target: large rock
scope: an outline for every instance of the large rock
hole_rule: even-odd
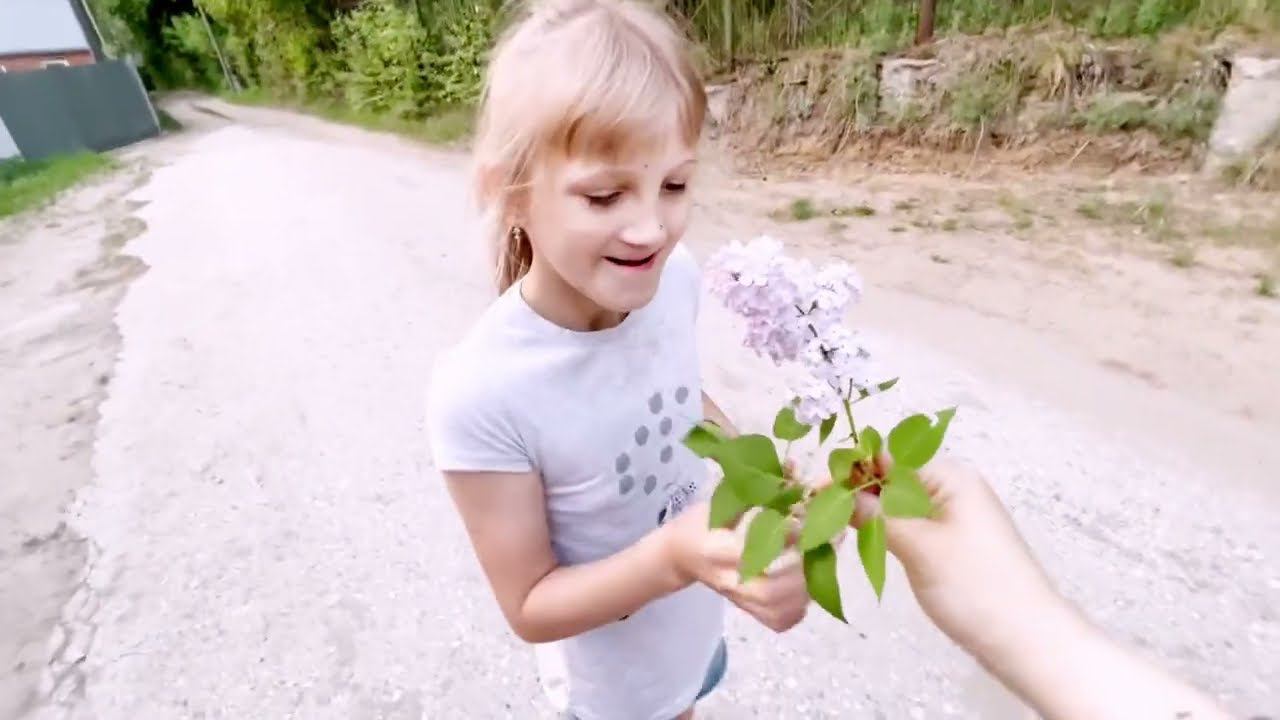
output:
[[[1254,159],[1270,143],[1280,139],[1280,58],[1267,58],[1240,56],[1233,61],[1231,79],[1209,141],[1209,149],[1205,163],[1205,172],[1216,173],[1226,166]]]
[[[934,59],[888,58],[882,61],[880,77],[880,102],[883,109],[890,113],[897,113],[923,97],[929,85],[938,73],[941,64]]]

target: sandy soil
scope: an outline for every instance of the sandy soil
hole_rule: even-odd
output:
[[[529,656],[502,624],[437,479],[421,431],[421,399],[434,353],[460,335],[490,297],[484,253],[466,208],[462,157],[285,113],[181,100],[172,109],[189,131],[130,151],[130,170],[39,213],[0,225],[0,396],[5,398],[0,515],[0,717],[71,718],[270,717],[484,718],[544,716]],[[1280,303],[1250,294],[1251,250],[1205,248],[1200,266],[1178,269],[1149,244],[1116,245],[1117,228],[1076,218],[1074,202],[1048,203],[1078,180],[1045,178],[1019,182],[863,174],[785,180],[733,174],[711,162],[690,243],[703,257],[723,241],[769,229],[812,256],[846,255],[868,276],[869,296],[857,320],[902,385],[869,403],[862,418],[882,424],[909,410],[961,406],[948,452],[983,462],[1062,589],[1105,626],[1215,693],[1241,715],[1276,714],[1280,671],[1280,530],[1275,526],[1280,394],[1267,371],[1280,344]],[[893,570],[884,604],[876,606],[851,556],[844,564],[848,629],[818,615],[778,640],[738,617],[731,622],[729,678],[704,717],[1016,717],[1012,704],[925,622]],[[707,301],[702,321],[707,382],[742,425],[763,427],[782,398],[781,373],[741,353],[732,320]],[[768,214],[802,196],[823,207],[869,205],[875,214],[786,223]],[[121,279],[135,278],[120,301]]]

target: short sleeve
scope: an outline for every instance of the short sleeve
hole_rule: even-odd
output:
[[[491,386],[492,379],[482,368],[456,358],[446,356],[437,363],[431,378],[427,401],[427,431],[434,464],[442,471],[528,472],[534,468],[514,418],[509,414],[500,390]]]

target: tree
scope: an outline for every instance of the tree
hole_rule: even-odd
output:
[[[917,32],[915,41],[917,45],[923,45],[931,43],[934,39],[936,10],[937,0],[920,0],[920,8],[918,20]]]

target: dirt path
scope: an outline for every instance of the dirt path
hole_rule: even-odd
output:
[[[62,510],[91,478],[91,452],[100,403],[107,393],[120,340],[111,316],[127,282],[144,270],[140,262],[120,252],[126,242],[145,228],[131,213],[136,207],[124,197],[146,181],[148,162],[126,157],[122,170],[63,197],[55,208],[0,222],[0,495],[0,718],[16,717],[36,701],[36,689],[51,652],[61,652],[66,637],[64,608],[83,578],[88,554],[86,543],[67,523]]]
[[[31,608],[0,616],[0,638],[22,637],[0,703],[34,689],[32,718],[272,717],[483,718],[545,716],[528,652],[510,636],[488,594],[426,452],[421,403],[434,353],[460,335],[489,298],[485,258],[466,201],[461,157],[284,113],[228,107],[212,101],[173,110],[194,128],[178,141],[136,149],[152,170],[148,183],[111,205],[146,226],[124,249],[148,268],[131,283],[115,314],[120,350],[98,418],[74,425],[93,446],[57,446],[79,469],[58,487],[43,480],[52,463],[18,447],[2,449],[6,481],[0,512],[30,528],[1,557],[0,608]],[[1086,300],[1092,282],[1058,280],[1054,265],[976,232],[934,262],[934,234],[893,231],[888,211],[828,233],[793,223],[771,224],[761,212],[799,195],[860,193],[865,202],[892,205],[902,188],[815,182],[780,187],[714,173],[690,242],[702,256],[724,239],[769,227],[813,254],[850,253],[872,283],[862,320],[885,366],[904,377],[900,388],[871,402],[863,419],[878,421],[907,410],[960,406],[950,452],[985,461],[1025,530],[1066,591],[1102,623],[1214,691],[1242,715],[1276,714],[1280,635],[1280,531],[1275,524],[1275,407],[1259,364],[1276,327],[1274,309],[1259,303],[1252,345],[1219,347],[1217,361],[1230,370],[1222,394],[1182,381],[1203,369],[1195,340],[1169,325],[1194,316],[1193,333],[1217,310],[1144,315],[1148,307],[1177,308],[1184,297],[1143,284],[1145,304],[1124,301],[1121,282]],[[850,629],[818,616],[778,640],[737,618],[730,625],[730,676],[704,717],[1012,717],[1016,715],[973,664],[939,638],[908,599],[903,577],[891,572],[885,604],[876,607],[850,556],[844,567]],[[62,396],[38,387],[68,388],[35,336],[92,345],[94,358],[112,358],[114,337],[104,318],[116,296],[100,290],[95,312],[47,310],[78,266],[103,257],[98,229],[80,235],[47,226],[47,213],[5,230],[3,303],[4,407],[28,408],[5,420],[47,443]],[[705,302],[704,355],[709,386],[744,426],[763,426],[781,398],[778,373],[742,355],[732,322]],[[88,224],[104,212],[92,204],[55,211]],[[57,319],[72,318],[98,334],[79,339]],[[62,565],[21,559],[61,547]],[[78,255],[38,253],[65,237]],[[57,508],[82,484],[59,532]],[[17,332],[42,316],[44,330]],[[95,379],[82,366],[67,377]]]

